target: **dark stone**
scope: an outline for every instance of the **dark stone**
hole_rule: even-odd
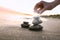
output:
[[[21,24],[21,27],[24,28],[29,28],[29,26],[30,26],[28,22],[23,22],[23,24]]]
[[[28,24],[28,22],[23,22],[23,24]]]
[[[36,31],[42,31],[43,27],[40,25],[34,25],[30,27],[29,26],[29,30]]]

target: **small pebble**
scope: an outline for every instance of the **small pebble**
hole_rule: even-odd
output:
[[[24,28],[29,28],[30,24],[29,26],[29,22],[23,22],[23,24],[21,24],[21,27]]]

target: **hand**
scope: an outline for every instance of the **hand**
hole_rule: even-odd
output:
[[[40,1],[42,2],[39,2],[35,5],[34,10],[34,12],[40,13],[40,14],[47,10],[50,10],[54,8],[55,6],[54,7],[53,3],[49,3],[44,1]]]

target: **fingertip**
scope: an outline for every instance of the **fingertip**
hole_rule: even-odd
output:
[[[46,8],[45,8],[40,11],[41,15],[45,10],[46,12]]]

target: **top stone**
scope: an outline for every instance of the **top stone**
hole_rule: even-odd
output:
[[[33,19],[32,24],[37,25],[43,22],[40,20],[40,16],[35,16]]]

